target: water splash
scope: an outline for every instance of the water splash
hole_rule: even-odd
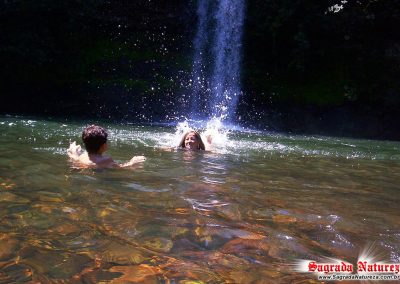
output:
[[[200,121],[192,120],[186,120],[182,122],[178,122],[174,135],[170,139],[175,146],[178,145],[182,138],[185,133],[196,130],[200,133],[202,139],[206,146],[206,150],[214,150],[218,149],[220,150],[225,149],[229,141],[228,137],[229,129],[225,128],[221,120],[216,118],[214,118],[206,122],[199,120]]]
[[[208,121],[204,132],[202,136],[203,137],[207,140],[209,140],[209,144],[215,149],[225,149],[226,147],[229,143],[228,135],[230,131],[229,129],[225,127],[220,119],[214,118]]]

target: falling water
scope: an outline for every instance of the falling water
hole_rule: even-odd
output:
[[[199,0],[197,12],[198,20],[198,25],[194,43],[195,52],[193,62],[193,86],[191,100],[191,112],[192,116],[203,118],[216,117],[221,119],[232,120],[236,109],[237,100],[240,93],[240,76],[241,46],[242,30],[244,18],[244,0],[220,0],[216,1],[210,0]]]

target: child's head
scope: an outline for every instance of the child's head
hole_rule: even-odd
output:
[[[99,126],[96,125],[92,125],[85,128],[82,133],[82,139],[86,149],[89,154],[97,154],[105,143],[107,143],[107,138],[108,134],[106,130],[103,128]]]
[[[179,147],[184,148],[190,150],[205,150],[205,146],[201,138],[200,134],[196,131],[189,131],[185,133],[181,140],[179,144]]]

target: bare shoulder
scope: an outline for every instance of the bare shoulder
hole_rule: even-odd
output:
[[[95,167],[99,167],[103,168],[110,167],[114,167],[117,165],[116,164],[112,158],[108,156],[98,156],[100,155],[93,156],[89,156],[87,152],[85,152],[80,155],[69,156],[72,162],[74,167],[82,168]]]
[[[89,160],[97,165],[97,166],[102,167],[116,167],[117,165],[115,161],[109,156],[96,156],[94,157],[90,157],[90,159]]]
[[[69,155],[69,157],[73,167],[76,168],[89,168],[96,167],[96,163],[92,162],[89,158],[87,154],[88,153],[84,153],[80,155],[72,155],[74,156]]]

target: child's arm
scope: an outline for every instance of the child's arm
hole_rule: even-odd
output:
[[[135,165],[135,164],[144,162],[147,159],[143,156],[134,156],[131,160],[123,164],[118,164],[119,167],[127,167]]]
[[[177,148],[175,147],[159,147],[161,148],[157,148],[163,151],[169,152],[173,152],[176,151]]]

